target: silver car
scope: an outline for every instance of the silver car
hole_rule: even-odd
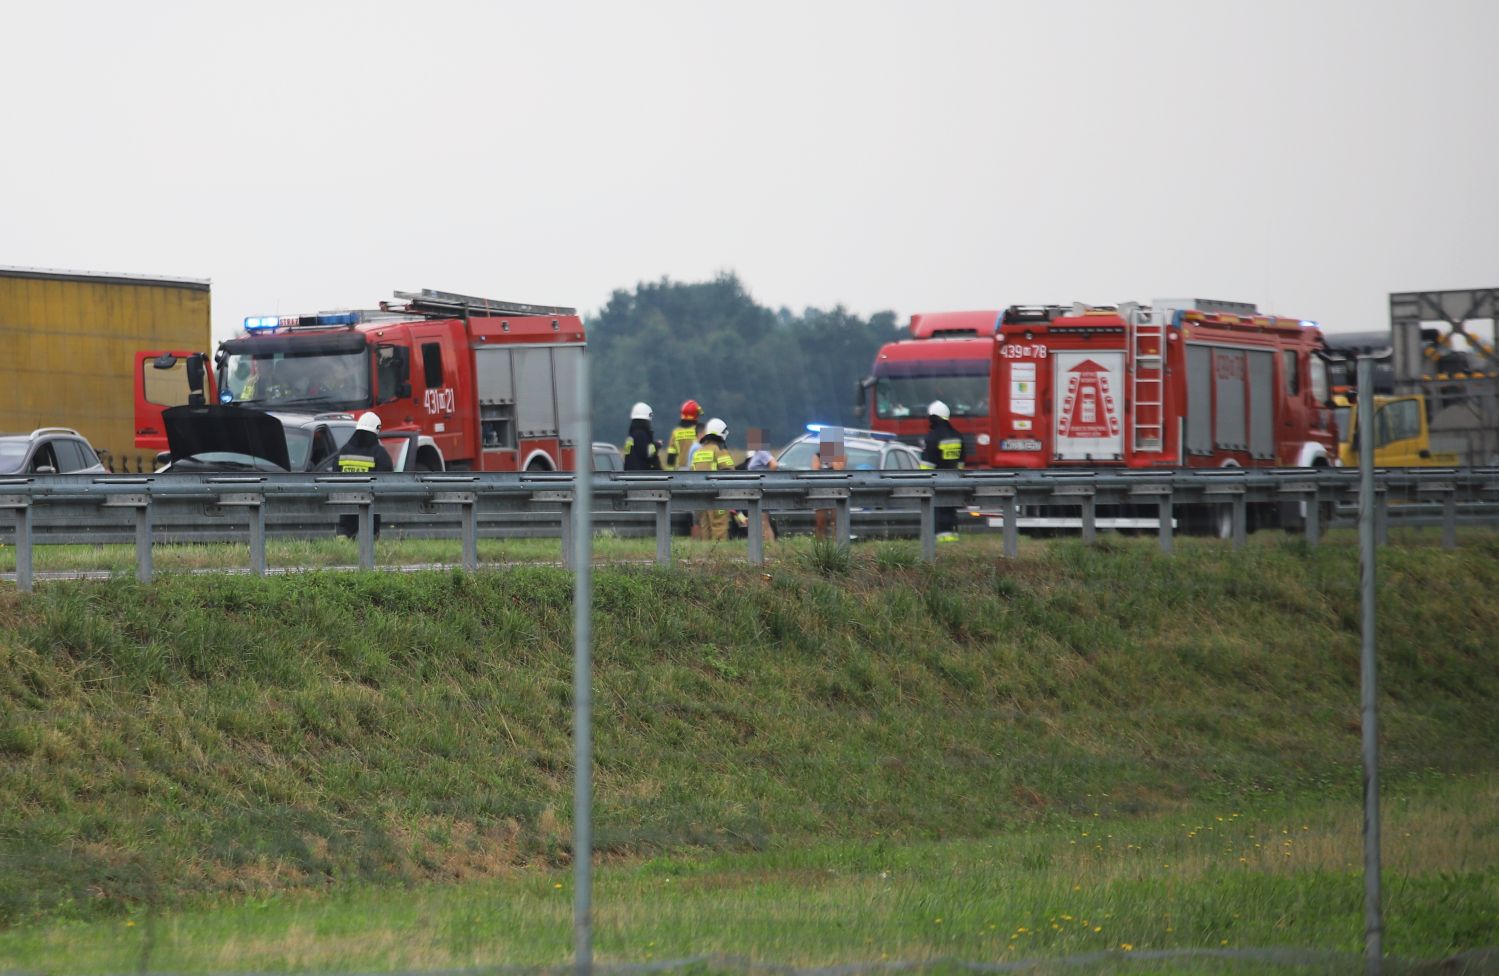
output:
[[[108,473],[97,454],[87,440],[75,429],[59,427],[38,428],[29,434],[0,434],[0,474]]]
[[[856,428],[842,428],[843,438],[844,470],[895,470],[914,471],[920,469],[920,452],[889,434]],[[832,429],[817,425],[808,425],[808,432],[794,440],[783,449],[778,458],[778,468],[785,470],[810,470],[815,467],[824,430]]]

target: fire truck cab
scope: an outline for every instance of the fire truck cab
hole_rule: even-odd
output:
[[[1259,314],[1253,305],[1191,299],[1102,307],[1077,306],[1050,319],[1002,323],[994,344],[997,405],[989,466],[1032,468],[1059,466],[1196,467],[1252,467],[1336,465],[1337,439],[1330,405],[1323,336],[1314,322]]]

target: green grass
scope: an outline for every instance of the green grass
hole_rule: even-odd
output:
[[[1186,539],[1166,558],[1150,539],[1107,539],[1101,546],[1027,541],[1018,560],[996,559],[997,539],[945,547],[935,568],[920,565],[913,542],[858,546],[842,561],[801,541],[777,545],[766,568],[739,566],[740,546],[684,546],[682,568],[604,567],[594,574],[600,952],[621,960],[716,954],[798,963],[945,957],[994,960],[1138,947],[1301,945],[1356,952],[1360,927],[1357,565],[1351,549],[1260,537],[1246,552]],[[335,967],[326,949],[346,936],[361,966],[563,961],[567,955],[571,577],[555,567],[523,566],[502,572],[215,577],[44,584],[34,596],[0,595],[0,967],[117,969],[130,963],[149,920],[156,968]],[[1499,827],[1494,816],[1499,759],[1498,546],[1484,538],[1453,553],[1427,546],[1385,550],[1381,563],[1382,744],[1391,810],[1391,952],[1422,958],[1499,943]],[[1113,916],[1112,948],[1081,932],[1051,936],[1052,915]],[[1264,854],[1273,830],[1308,827],[1289,860]],[[1077,842],[1091,821],[1108,836],[1102,851]],[[1018,924],[1037,934],[1008,945]]]

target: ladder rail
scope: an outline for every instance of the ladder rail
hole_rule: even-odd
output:
[[[1165,323],[1152,308],[1139,306],[1129,309],[1129,361],[1131,404],[1131,450],[1136,451],[1161,451],[1164,447],[1164,383]],[[1153,339],[1154,354],[1140,351]],[[1142,414],[1153,410],[1154,418],[1149,420]]]

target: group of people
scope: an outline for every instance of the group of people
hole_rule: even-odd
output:
[[[623,447],[623,468],[628,471],[713,471],[737,467],[726,446],[727,424],[717,417],[702,421],[702,410],[697,401],[689,398],[681,405],[680,418],[664,444],[656,439],[652,423],[654,410],[645,402],[636,402],[631,410],[629,431]],[[924,469],[961,469],[964,445],[960,434],[951,424],[949,407],[939,399],[928,405],[929,430],[923,442],[922,465]],[[727,539],[735,522],[743,529],[744,513],[714,510],[701,513],[693,529],[694,537],[714,540]],[[956,540],[956,511],[948,506],[935,509],[937,539],[944,542]],[[742,466],[750,470],[775,469],[776,460],[763,444],[751,441],[749,454]],[[774,538],[767,519],[765,538]],[[819,536],[824,532],[823,519],[818,520]]]

